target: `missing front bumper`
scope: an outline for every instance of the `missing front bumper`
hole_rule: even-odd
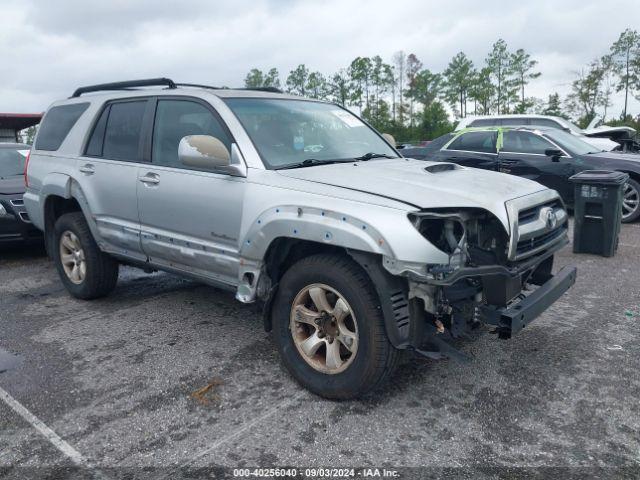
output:
[[[556,301],[575,283],[577,272],[576,266],[568,266],[561,269],[556,275],[552,277],[524,299],[507,307],[503,308],[487,305],[479,307],[484,320],[487,324],[496,325],[500,338],[508,338],[517,333],[541,314]]]

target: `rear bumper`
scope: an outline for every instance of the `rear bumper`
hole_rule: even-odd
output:
[[[489,305],[480,307],[484,322],[497,327],[500,338],[508,338],[517,333],[534,320],[556,301],[575,283],[577,272],[576,266],[568,266],[563,268],[555,275],[522,300],[503,308],[499,308]]]

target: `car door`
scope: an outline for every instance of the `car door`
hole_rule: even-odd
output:
[[[147,259],[142,251],[140,241],[140,227],[137,204],[138,168],[142,161],[143,128],[145,116],[149,114],[149,98],[137,98],[120,100],[107,103],[97,118],[83,155],[77,163],[78,173],[76,177],[84,195],[96,224],[102,246],[105,250],[141,260]]]
[[[178,157],[178,146],[181,139],[189,135],[209,135],[217,137],[230,151],[233,139],[226,126],[210,105],[200,100],[187,97],[161,97],[155,100],[154,109],[155,113],[150,146],[151,163],[139,170],[138,185],[138,198],[142,235],[142,246],[151,263],[231,285],[237,284],[239,264],[239,237],[245,188],[245,178],[214,171],[183,166]]]
[[[573,197],[573,188],[568,179],[574,172],[571,158],[563,151],[563,156],[548,156],[545,152],[549,150],[559,150],[559,147],[537,133],[521,130],[508,130],[503,133],[502,147],[498,156],[500,171],[536,181],[549,188],[556,190],[566,202],[572,203]]]
[[[438,156],[439,160],[452,162],[464,166],[497,171],[498,167],[496,146],[497,136],[496,131],[487,130],[489,131],[471,131],[460,134],[452,141],[441,150]]]

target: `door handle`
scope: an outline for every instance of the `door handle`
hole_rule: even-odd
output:
[[[80,167],[79,166],[79,171],[87,175],[91,175],[95,173],[95,168],[93,164],[85,164]]]
[[[501,165],[510,166],[516,165],[519,162],[515,160],[500,160],[499,162]]]
[[[138,179],[143,183],[149,185],[156,185],[160,183],[160,180],[157,174],[150,173]]]

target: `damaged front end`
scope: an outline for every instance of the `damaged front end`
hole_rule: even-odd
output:
[[[423,237],[447,255],[448,263],[422,265],[385,258],[382,265],[393,277],[405,277],[409,319],[409,328],[397,333],[406,347],[433,358],[447,357],[464,358],[464,354],[454,349],[447,340],[459,338],[470,338],[472,331],[484,324],[492,326],[500,338],[510,338],[538,316],[575,283],[576,267],[566,267],[554,276],[552,270],[554,253],[567,244],[567,215],[560,198],[540,197],[533,205],[520,199],[506,204],[510,222],[510,235],[502,223],[490,212],[479,209],[424,211],[411,213],[408,218]]]

